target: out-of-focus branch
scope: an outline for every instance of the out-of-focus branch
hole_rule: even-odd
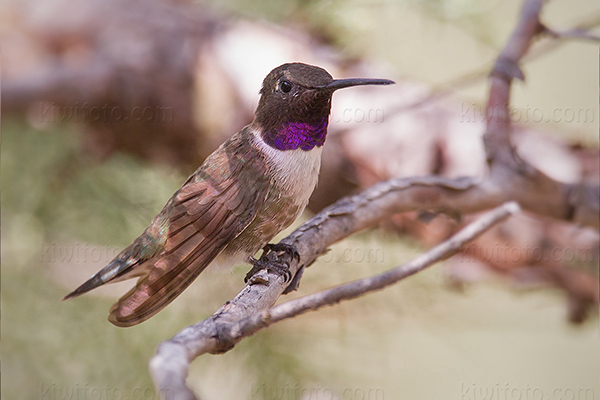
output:
[[[544,26],[545,31],[551,36],[558,39],[563,39],[584,40],[589,41],[600,42],[600,36],[592,33],[584,29],[577,28],[566,30],[554,30]]]
[[[515,78],[525,80],[524,75],[520,68],[519,63],[528,50],[534,37],[543,30],[539,17],[543,4],[543,0],[526,0],[523,4],[519,21],[511,36],[497,58],[490,74],[490,88],[487,106],[486,105],[487,127],[485,138],[485,145],[488,161],[494,165],[506,165],[510,163],[512,167],[520,167],[524,164],[517,155],[510,142],[510,112],[509,108],[511,84]]]
[[[509,198],[519,199],[521,206],[538,214],[573,221],[598,228],[598,223],[590,220],[597,220],[599,213],[599,188],[593,185],[581,184],[569,185],[554,180],[524,161],[518,154],[510,140],[511,125],[509,108],[511,85],[515,78],[525,80],[519,64],[529,49],[534,38],[546,29],[541,23],[539,18],[544,0],[526,0],[523,4],[519,22],[497,59],[490,75],[490,88],[488,102],[486,107],[487,125],[484,140],[487,157],[490,168],[490,179],[502,184]],[[562,203],[561,209],[557,209],[554,199]]]

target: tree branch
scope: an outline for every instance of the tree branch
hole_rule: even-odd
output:
[[[308,311],[315,311],[325,306],[334,305],[344,300],[349,300],[371,292],[383,289],[419,272],[434,264],[447,258],[458,252],[460,248],[503,220],[520,211],[518,204],[514,202],[508,202],[486,213],[465,227],[449,239],[409,262],[379,275],[362,279],[281,304],[271,309],[240,321],[231,330],[242,337],[248,336],[264,328],[282,320],[292,318]]]
[[[484,138],[487,157],[490,164],[493,160],[495,165],[507,165],[518,171],[522,171],[525,164],[517,155],[509,140],[510,128],[510,113],[509,109],[511,84],[514,78],[525,80],[524,75],[520,68],[519,63],[529,48],[534,37],[543,30],[539,18],[544,0],[526,0],[523,4],[519,21],[513,33],[497,58],[490,74],[490,90],[486,108],[487,124],[487,130]]]
[[[363,295],[370,292],[382,289],[410,276],[456,253],[461,247],[504,219],[519,211],[519,206],[512,201],[486,213],[451,238],[418,257],[410,262],[379,275],[359,280],[311,295],[287,302],[270,309],[285,288],[285,283],[280,276],[264,271],[260,284],[249,283],[232,301],[227,303],[212,316],[197,324],[187,327],[171,339],[160,344],[150,366],[151,373],[159,392],[167,399],[196,399],[195,395],[185,384],[189,363],[201,354],[210,353],[220,353],[231,349],[241,340],[279,321],[297,316],[302,313]],[[325,235],[331,240],[336,237],[330,221],[335,220],[337,215],[345,215],[350,209],[354,211],[364,205],[371,209],[371,203],[361,204],[357,201],[350,202],[343,200],[316,216],[302,225],[283,241],[290,242],[304,242],[308,239],[317,239],[324,230],[331,233]],[[301,259],[313,259],[317,257],[319,250],[313,247],[312,254],[306,254],[300,249]],[[296,272],[300,266],[297,261],[292,267]],[[268,292],[277,293],[276,296],[262,296]],[[355,226],[360,227],[366,220]]]
[[[525,80],[524,74],[518,65],[529,49],[534,38],[547,30],[540,21],[540,14],[544,0],[524,0],[518,24],[498,57],[490,74],[490,86],[488,102],[486,108],[487,123],[484,141],[487,158],[490,169],[490,179],[503,188],[508,199],[518,200],[522,207],[542,216],[549,216],[598,228],[599,224],[596,220],[600,212],[600,190],[597,186],[583,183],[577,184],[566,184],[552,179],[522,159],[510,141],[511,126],[509,105],[512,82],[515,78]]]

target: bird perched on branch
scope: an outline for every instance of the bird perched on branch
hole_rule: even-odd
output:
[[[326,138],[332,96],[335,90],[358,85],[385,85],[395,83],[385,79],[335,79],[323,68],[299,63],[288,63],[280,66],[271,71],[263,81],[260,99],[253,122],[236,133],[209,156],[172,197],[146,230],[106,266],[64,299],[75,297],[106,283],[137,277],[137,284],[112,307],[108,320],[118,326],[133,326],[150,318],[176,298],[209,264],[232,265],[250,259],[255,266],[261,263],[251,257],[267,244],[274,236],[287,227],[302,213],[317,183],[321,160],[321,151]],[[294,253],[295,249],[284,246],[281,250]]]

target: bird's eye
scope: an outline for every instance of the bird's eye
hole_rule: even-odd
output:
[[[279,82],[278,88],[284,93],[288,93],[291,91],[292,87],[292,83],[286,80],[283,80]]]

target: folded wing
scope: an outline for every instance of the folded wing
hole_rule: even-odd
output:
[[[169,218],[167,238],[164,250],[157,256],[147,275],[139,279],[135,287],[122,297],[111,309],[109,321],[118,326],[132,326],[144,321],[154,315],[177,297],[214,259],[221,251],[251,223],[265,198],[268,187],[265,174],[253,166],[257,160],[244,163],[237,159],[225,170],[199,171],[178,191],[167,206]],[[213,163],[208,165],[220,165]]]

